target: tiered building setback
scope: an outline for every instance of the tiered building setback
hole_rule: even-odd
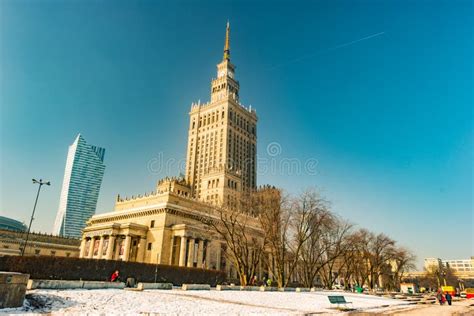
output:
[[[188,139],[187,154],[186,181],[191,185],[191,195],[197,199],[215,204],[219,203],[230,204],[235,200],[235,193],[241,191],[247,191],[256,187],[256,166],[257,118],[255,110],[242,106],[239,101],[239,83],[235,78],[235,67],[230,60],[230,28],[228,23],[227,25],[223,59],[217,66],[217,78],[211,81],[211,102],[204,104],[197,103],[191,105]]]
[[[129,198],[117,197],[114,211],[107,213],[93,216],[84,230],[79,257],[144,262],[224,270],[232,277],[237,274],[227,262],[225,245],[215,233],[203,223],[203,218],[217,218],[214,208],[215,204],[232,206],[238,193],[256,189],[256,166],[257,118],[255,110],[243,106],[239,101],[239,83],[235,78],[235,67],[230,61],[230,27],[227,23],[223,60],[217,66],[217,78],[211,81],[211,101],[205,104],[195,103],[191,104],[187,151],[187,164],[184,178],[168,178],[158,181],[156,188],[153,192]],[[256,221],[253,225],[253,230],[257,235],[261,231]]]

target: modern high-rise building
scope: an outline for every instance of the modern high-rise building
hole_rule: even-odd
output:
[[[70,145],[67,158],[62,188],[58,210],[53,230],[53,234],[61,236],[80,238],[87,221],[95,214],[96,206],[105,169],[104,160],[105,149],[88,144],[79,133],[72,145]]]
[[[197,103],[192,104],[190,114],[190,122],[188,134],[186,180],[190,186],[192,196],[197,199],[215,204],[228,204],[234,200],[237,192],[244,192],[256,187],[256,153],[257,133],[256,129],[257,117],[255,110],[243,106],[239,101],[239,83],[235,78],[235,67],[230,61],[230,27],[227,23],[223,59],[217,66],[217,78],[211,81],[211,101],[205,104]]]

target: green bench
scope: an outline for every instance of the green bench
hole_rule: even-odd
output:
[[[328,296],[328,298],[331,304],[337,304],[339,307],[339,304],[352,304],[352,302],[347,302],[344,296],[337,295],[339,296],[332,295],[334,296]]]

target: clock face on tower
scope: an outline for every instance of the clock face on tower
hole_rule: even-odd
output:
[[[222,67],[224,68],[219,69],[217,73],[218,77],[219,78],[228,76],[227,77],[234,79],[234,74],[232,69]]]

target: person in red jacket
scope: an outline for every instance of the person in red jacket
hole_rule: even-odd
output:
[[[118,282],[119,280],[119,272],[117,269],[111,276],[110,281],[113,282]]]

